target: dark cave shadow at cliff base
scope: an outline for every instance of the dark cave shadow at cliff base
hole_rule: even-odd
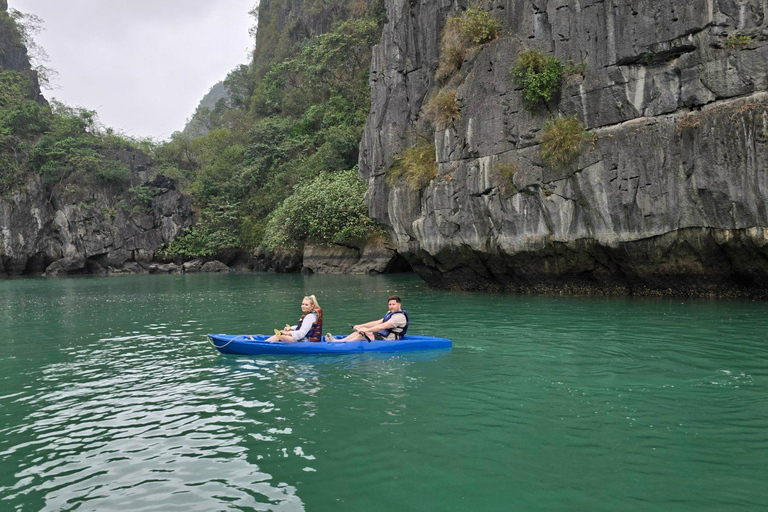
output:
[[[542,276],[537,280],[535,276],[527,276],[524,280],[513,275],[485,276],[468,267],[464,267],[447,272],[441,272],[416,265],[416,273],[432,288],[444,290],[481,293],[537,295],[601,296],[610,297],[664,297],[768,300],[768,282],[763,282],[754,276],[735,273],[725,276],[710,276],[704,277],[698,274],[678,275],[657,274],[644,279],[633,276],[622,276],[624,280],[606,281],[596,281],[587,273],[565,274],[554,276]]]

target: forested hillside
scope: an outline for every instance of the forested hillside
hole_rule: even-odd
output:
[[[5,236],[0,252],[3,274],[180,271],[182,261],[218,259],[252,269],[251,255],[256,249],[269,260],[259,268],[301,269],[304,243],[350,248],[352,260],[358,260],[372,240],[381,240],[385,232],[369,218],[363,200],[367,188],[357,175],[358,147],[370,103],[368,80],[371,52],[385,18],[382,1],[303,1],[265,0],[253,14],[259,18],[252,61],[233,70],[222,83],[225,92],[212,107],[207,105],[195,113],[196,133],[176,133],[169,142],[161,144],[127,138],[100,125],[94,112],[44,100],[27,54],[36,18],[5,8],[0,12],[2,27],[0,122],[0,206]]]
[[[362,247],[368,239],[384,234],[368,216],[363,202],[366,186],[357,176],[358,147],[370,103],[368,79],[372,46],[377,42],[384,19],[383,3],[345,0],[322,1],[262,1],[256,14],[259,20],[253,61],[232,71],[223,82],[229,93],[213,107],[196,111],[193,122],[206,127],[206,134],[197,138],[177,132],[169,143],[156,149],[156,163],[163,172],[184,183],[199,210],[198,223],[169,245],[169,253],[187,257],[212,256],[235,249],[297,252],[305,242]]]

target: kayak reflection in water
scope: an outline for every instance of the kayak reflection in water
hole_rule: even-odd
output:
[[[301,305],[302,314],[296,325],[290,326],[287,325],[284,330],[275,330],[275,334],[265,341],[304,342],[318,342],[322,341],[322,311],[314,295],[304,296]]]
[[[408,328],[409,318],[407,311],[403,310],[400,296],[391,296],[388,300],[388,312],[383,318],[362,324],[354,325],[353,328],[354,332],[342,339],[338,340],[334,340],[331,334],[326,334],[325,341],[341,341],[341,342],[366,340],[370,341],[375,340],[396,340],[400,339],[405,335]]]

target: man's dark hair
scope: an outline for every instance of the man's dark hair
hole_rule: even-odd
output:
[[[397,302],[398,304],[402,304],[402,301],[400,297],[395,295],[389,297],[388,302],[393,300]]]

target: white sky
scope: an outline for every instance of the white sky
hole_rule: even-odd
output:
[[[206,92],[236,66],[247,62],[253,43],[247,31],[256,22],[247,12],[258,2],[251,0],[9,0],[9,8],[36,15],[44,20],[43,31],[34,38],[51,58],[45,65],[58,73],[51,90],[43,90],[47,99],[55,98],[69,105],[96,110],[102,123],[131,136],[164,139],[183,127]]]

